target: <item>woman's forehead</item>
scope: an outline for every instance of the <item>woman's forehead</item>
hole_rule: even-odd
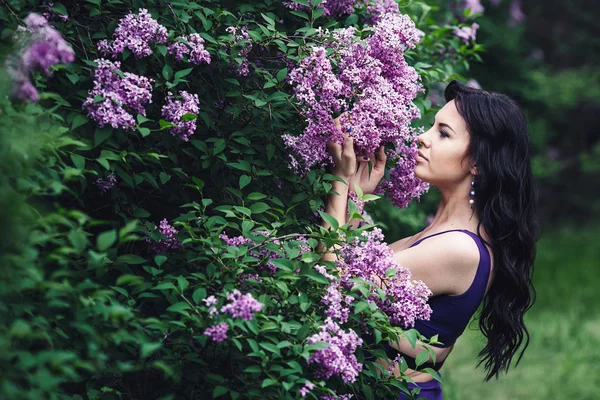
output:
[[[436,121],[438,124],[441,123],[448,125],[458,134],[468,134],[467,126],[466,122],[463,117],[459,113],[455,101],[451,100],[444,105],[436,114]]]

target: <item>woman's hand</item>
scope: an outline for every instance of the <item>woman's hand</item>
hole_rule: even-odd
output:
[[[351,127],[342,127],[340,120],[344,115],[344,113],[334,120],[335,121],[335,125],[344,135],[344,143],[340,144],[330,141],[327,145],[327,151],[332,157],[335,165],[332,169],[331,173],[345,180],[348,184],[357,171],[357,165],[356,154],[354,148],[353,137],[348,133],[351,132]]]
[[[360,164],[357,171],[351,179],[349,191],[356,191],[355,186],[359,186],[364,194],[372,194],[384,175],[387,157],[385,153],[384,146],[380,146],[375,154],[369,154],[369,156],[359,156],[358,160]],[[369,172],[369,161],[372,165],[372,169]]]

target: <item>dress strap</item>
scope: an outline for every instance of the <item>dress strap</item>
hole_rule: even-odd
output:
[[[452,230],[448,230],[432,234],[424,237],[420,239],[414,243],[408,248],[410,248],[417,245],[423,241],[423,240],[439,235],[450,232],[459,231],[464,232],[468,232],[473,233],[471,232],[466,230],[458,229],[454,229]]]

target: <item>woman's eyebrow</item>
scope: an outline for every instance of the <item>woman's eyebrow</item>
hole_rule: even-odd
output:
[[[438,124],[442,127],[446,127],[453,131],[456,135],[456,131],[454,131],[454,129],[452,127],[445,123],[440,123]]]

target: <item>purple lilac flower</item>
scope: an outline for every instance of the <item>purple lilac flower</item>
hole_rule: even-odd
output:
[[[224,322],[219,324],[212,326],[204,330],[204,335],[209,337],[215,342],[224,342],[227,338],[227,333],[228,327],[227,323]]]
[[[18,57],[12,57],[7,61],[8,72],[14,82],[13,93],[17,98],[27,101],[39,101],[39,93],[30,80],[30,71],[37,70],[42,70],[46,75],[50,75],[50,68],[56,64],[73,62],[75,58],[74,52],[70,45],[63,39],[62,35],[49,24],[46,18],[36,13],[30,13],[24,20],[26,27],[19,27],[16,38],[22,48]]]
[[[169,224],[167,218],[160,221],[159,232],[163,235],[167,237],[167,239],[159,239],[158,242],[154,242],[154,244],[150,238],[145,239],[147,243],[152,243],[151,250],[154,253],[161,253],[173,251],[178,251],[183,249],[183,244],[174,237],[178,232],[174,227]]]
[[[325,266],[319,265],[318,264],[314,266],[314,268],[315,270],[325,277],[330,280],[334,280],[336,279],[335,276],[332,275],[328,273]]]
[[[327,316],[341,323],[347,322],[349,315],[349,307],[354,300],[354,297],[350,296],[343,296],[340,290],[340,281],[331,282],[325,294],[320,301],[328,307],[325,312]]]
[[[401,14],[397,2],[393,0],[376,0],[374,1],[367,1],[366,13],[370,15],[367,19],[367,22],[372,25],[380,21],[383,16],[387,14]]]
[[[255,280],[256,282],[261,283],[263,282],[262,278],[257,274],[241,274],[239,278],[239,283],[241,284],[245,282],[249,279]]]
[[[475,40],[477,31],[479,27],[478,23],[473,23],[470,27],[468,26],[464,26],[459,28],[455,28],[453,32],[455,36],[456,36],[460,39],[466,44],[468,44],[470,40]]]
[[[205,41],[198,33],[194,33],[187,36],[179,36],[176,40],[168,46],[168,53],[173,55],[179,61],[183,60],[184,56],[189,54],[189,61],[194,64],[199,64],[203,63],[210,64],[211,60],[210,54],[205,50],[204,45]]]
[[[420,199],[420,196],[429,190],[429,184],[416,177],[414,173],[414,169],[416,165],[417,147],[416,140],[414,140],[409,147],[403,144],[399,145],[399,149],[394,153],[388,154],[389,159],[397,160],[395,165],[390,171],[389,180],[383,179],[374,193],[380,194],[385,193],[394,205],[399,208],[405,208],[415,199]]]
[[[428,320],[431,314],[431,309],[427,302],[432,293],[422,281],[413,280],[409,270],[401,266],[395,261],[393,252],[383,240],[384,238],[379,228],[375,228],[371,231],[362,232],[363,242],[357,237],[353,243],[346,244],[341,251],[341,259],[337,261],[339,268],[344,271],[341,281],[344,288],[349,289],[354,285],[349,279],[360,278],[375,283],[377,288],[379,280],[383,280],[387,283],[383,286],[387,296],[382,301],[374,287],[370,289],[369,300],[375,302],[381,311],[387,315],[391,324],[400,326],[406,329],[413,327],[416,319]],[[386,272],[390,269],[396,270],[396,277],[386,278]]]
[[[306,381],[304,385],[299,391],[300,395],[303,397],[304,397],[314,389],[315,385],[311,382],[310,381]]]
[[[144,104],[152,102],[152,80],[148,78],[127,72],[123,73],[119,71],[121,63],[117,61],[113,62],[103,59],[93,60],[99,65],[94,72],[94,85],[83,105],[89,117],[96,121],[100,126],[109,125],[116,128],[132,129],[135,125],[134,115],[139,114],[146,115]]]
[[[227,299],[231,302],[221,308],[221,312],[230,314],[234,318],[241,318],[246,321],[251,321],[254,317],[254,313],[261,311],[264,305],[253,298],[253,296],[249,293],[242,295],[240,291],[235,288],[231,293],[227,294]]]
[[[239,63],[235,62],[231,64],[231,67],[237,75],[242,77],[249,75],[249,62],[247,57],[253,47],[253,42],[250,36],[247,31],[247,26],[242,26],[238,31],[237,27],[229,26],[231,27],[226,28],[226,32],[232,34],[234,38],[232,45],[235,46],[243,46],[238,55],[243,60]]]
[[[353,395],[351,394],[336,395],[338,394],[331,395],[328,394],[320,396],[320,400],[349,400],[353,398]]]
[[[140,8],[138,14],[130,13],[120,20],[118,25],[113,34],[114,41],[101,40],[97,46],[99,51],[114,58],[123,52],[126,48],[132,51],[136,58],[141,58],[149,55],[153,53],[150,46],[151,42],[164,43],[167,41],[167,29],[152,18],[147,9]]]
[[[485,10],[481,3],[481,0],[464,0],[462,6],[463,9],[469,9],[471,10],[471,14],[482,14]]]
[[[510,4],[509,11],[509,25],[516,25],[522,23],[526,18],[526,16],[522,9],[522,4],[521,0],[512,0]]]
[[[197,94],[191,94],[185,91],[180,91],[179,95],[183,100],[174,100],[172,94],[168,93],[167,103],[162,108],[162,115],[165,120],[176,125],[169,130],[172,136],[177,136],[183,141],[187,142],[194,133],[197,127],[196,119],[185,121],[181,118],[186,114],[193,114],[197,115],[199,112],[199,99]]]
[[[360,364],[354,354],[358,346],[362,345],[362,339],[351,329],[347,332],[343,331],[331,318],[327,318],[324,325],[320,326],[320,332],[307,338],[307,344],[314,344],[320,342],[324,342],[329,345],[327,348],[314,352],[307,361],[307,364],[315,366],[317,379],[328,379],[335,375],[340,376],[345,383],[354,382],[362,369],[362,364]]]
[[[212,295],[208,297],[207,298],[202,300],[205,304],[206,306],[210,306],[209,307],[217,304],[217,300],[215,296],[213,295]]]
[[[95,183],[102,194],[103,194],[112,189],[116,183],[116,177],[114,173],[110,173],[105,179],[99,178],[97,179]]]

